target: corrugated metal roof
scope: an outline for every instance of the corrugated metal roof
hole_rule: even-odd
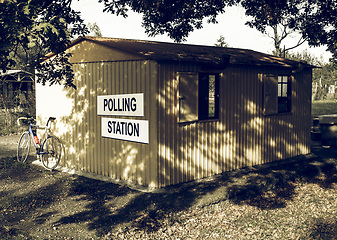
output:
[[[243,49],[196,45],[171,43],[137,40],[112,38],[96,37],[81,37],[73,42],[69,47],[73,46],[83,41],[88,41],[103,45],[123,51],[138,55],[147,59],[167,61],[185,61],[206,63],[213,64],[225,64],[242,65],[265,66],[285,67],[289,68],[308,67],[312,68],[315,67],[304,62],[300,62],[287,59],[251,50]]]

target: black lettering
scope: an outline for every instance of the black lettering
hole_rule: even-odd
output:
[[[118,103],[118,111],[122,111],[123,110],[120,105],[120,99],[119,98],[117,99]]]
[[[139,136],[139,123],[134,123],[133,126],[134,136],[140,137]]]
[[[106,110],[113,111],[126,111],[130,112],[131,111],[135,112],[137,109],[137,105],[136,101],[137,101],[135,97],[131,97],[133,98],[120,98],[114,99],[116,98],[110,99],[112,98],[107,99],[103,99],[103,111],[108,111]]]
[[[111,121],[108,121],[108,133],[111,133],[112,131]]]
[[[124,135],[139,137],[140,133],[140,125],[139,123],[125,122],[112,121],[108,121],[107,124],[108,129],[108,133],[110,133]]]
[[[133,112],[136,111],[136,107],[137,107],[136,103],[136,99],[133,97],[131,100],[131,109]]]
[[[119,122],[117,122],[116,127],[116,132],[114,133],[119,134],[117,133],[121,134],[121,131]]]
[[[116,101],[115,100],[117,99],[113,99],[113,101],[114,111],[118,111],[118,109],[116,107]]]
[[[109,111],[112,111],[113,109],[113,103],[112,99],[109,99],[109,104],[108,105]]]
[[[131,136],[133,135],[133,127],[132,123],[128,123],[127,129],[128,127],[127,131],[128,129],[128,135]]]
[[[124,135],[125,135],[124,129],[124,125],[127,123],[124,122],[119,123],[121,124],[121,128],[120,126],[121,130],[121,134]]]
[[[126,98],[128,99],[125,99],[125,111],[130,111],[130,103],[129,105],[130,101],[130,98]]]
[[[116,131],[116,127],[115,129],[116,121],[112,121],[113,127],[113,132],[115,135]]]
[[[105,109],[108,104],[108,100],[106,99],[104,99],[104,112],[105,110]]]

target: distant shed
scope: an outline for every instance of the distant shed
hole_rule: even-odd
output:
[[[307,64],[249,50],[228,48],[107,38],[82,37],[73,42],[67,50],[73,54],[71,59],[75,73],[76,90],[59,86],[36,86],[37,118],[45,121],[50,116],[57,117],[55,132],[63,142],[65,151],[62,161],[63,166],[128,181],[145,186],[156,188],[202,178],[243,167],[266,163],[309,153],[310,149],[312,66]]]
[[[23,70],[7,70],[6,72],[0,71],[0,95],[8,99],[12,99],[16,97],[16,95],[23,94],[24,94],[26,98],[27,96],[33,92],[34,81],[34,77],[33,74]]]

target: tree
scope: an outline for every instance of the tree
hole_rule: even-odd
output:
[[[272,39],[274,44],[274,49],[275,47],[273,54],[277,56],[284,57],[286,56],[286,52],[300,46],[301,45],[307,41],[302,37],[304,36],[297,36],[297,41],[294,45],[286,47],[285,45],[282,45],[283,41],[288,38],[294,36],[292,35],[296,35],[297,31],[295,30],[288,29],[288,26],[286,22],[282,22],[276,25],[270,26],[271,32],[269,32],[266,30],[265,34],[266,34]]]
[[[102,37],[102,34],[100,29],[96,22],[92,23],[88,23],[87,26],[87,27],[89,31],[89,36],[100,37]]]
[[[264,33],[267,27],[286,26],[288,32],[297,31],[303,40],[307,41],[310,46],[317,46],[326,45],[329,51],[332,52],[334,61],[337,62],[337,1],[333,0],[207,0],[110,0],[97,0],[104,4],[104,11],[126,17],[128,9],[143,15],[142,25],[149,36],[154,36],[160,34],[166,34],[177,42],[184,41],[192,30],[202,28],[205,20],[209,23],[216,23],[218,15],[225,12],[226,7],[240,4],[246,10],[245,14],[252,19],[246,23]],[[83,35],[88,32],[79,13],[71,9],[71,0],[2,0],[0,4],[0,69],[6,70],[15,64],[14,57],[10,53],[16,54],[20,45],[25,50],[35,46],[58,55],[63,52],[70,41],[74,36]],[[66,74],[60,78],[57,71],[56,82],[65,81],[65,86],[72,86],[72,79],[67,78],[70,74],[67,67],[63,70]],[[59,58],[65,65],[60,66],[68,66],[68,55],[64,55]],[[277,50],[281,47],[278,43],[282,35],[275,38]],[[36,65],[40,63],[38,58]],[[43,68],[39,70],[49,70]],[[48,69],[51,71],[56,69]]]
[[[294,21],[294,17],[303,6],[302,5],[304,1],[290,1],[284,0],[266,1],[262,0],[262,1],[243,0],[241,4],[246,10],[246,15],[252,17],[252,20],[248,21],[246,24],[251,27],[256,29],[272,38],[274,45],[274,54],[278,56],[284,56],[285,52],[298,46],[304,43],[307,39],[302,36],[301,35],[296,45],[289,48],[282,46],[283,40],[290,36],[294,33],[298,32],[297,26],[295,27],[298,22]]]
[[[18,69],[27,71],[34,74],[36,66],[36,62],[43,56],[48,53],[45,49],[42,49],[40,45],[36,44],[31,47],[25,49],[22,45],[18,45],[15,51],[10,52],[9,57],[15,61],[15,66],[11,67],[14,69]]]
[[[290,34],[294,32],[298,32],[300,36],[298,43],[294,46],[284,50],[290,50],[306,41],[308,42],[310,46],[317,46],[326,45],[333,54],[336,61],[337,57],[336,44],[337,11],[337,3],[333,0],[261,0],[257,1],[253,0],[244,0],[240,3],[246,10],[246,15],[252,17],[251,21],[247,22],[248,25],[255,28],[263,33],[266,33],[266,28],[271,27],[274,31],[274,41],[276,50],[280,55],[281,49],[280,42],[286,38]],[[277,28],[282,28],[281,34],[278,35]]]
[[[286,52],[285,56],[286,58],[298,61],[303,61],[314,66],[321,67],[325,64],[324,61],[325,60],[320,59],[316,56],[312,55],[311,53],[306,50],[304,50],[300,52]]]
[[[220,47],[229,47],[228,43],[225,41],[225,37],[222,35],[221,34],[219,39],[217,39],[217,43],[214,44],[215,46]]]
[[[143,14],[143,25],[147,34],[153,36],[166,33],[172,38],[178,42],[185,40],[189,33],[196,29],[202,28],[203,23],[203,19],[208,19],[208,22],[215,23],[217,22],[216,18],[219,14],[224,13],[226,6],[240,5],[246,9],[245,14],[252,18],[247,24],[264,33],[267,27],[271,27],[276,30],[276,26],[282,25],[287,27],[287,32],[298,31],[301,37],[300,43],[307,40],[310,46],[317,46],[326,45],[333,54],[335,61],[337,61],[337,41],[335,36],[337,35],[337,2],[334,0],[221,0],[188,0],[184,1],[178,0],[99,0],[99,2],[104,2],[105,8],[104,10],[118,15],[127,16],[128,9]],[[281,48],[278,44],[280,39],[282,39],[282,35],[275,39],[277,49]]]
[[[99,0],[99,2],[104,2],[105,7],[104,11],[119,15],[126,17],[129,9],[138,13],[143,14],[143,20],[142,25],[145,29],[145,32],[150,36],[155,36],[159,34],[168,34],[168,36],[178,42],[184,41],[192,30],[202,28],[203,20],[206,19],[208,23],[216,23],[216,16],[225,12],[225,7],[232,6],[240,0],[187,0],[183,1],[179,0]]]
[[[70,8],[71,0],[32,0],[28,1],[22,0],[5,0],[0,2],[0,69],[6,70],[16,65],[17,58],[21,54],[35,47],[37,56],[35,56],[36,60],[32,64],[40,69],[44,68],[39,67],[41,58],[45,52],[53,52],[56,54],[61,54],[70,42],[71,36],[87,33],[87,31],[79,14]],[[38,77],[38,81],[44,82],[49,81],[60,83],[63,81],[65,86],[74,86],[71,79],[66,77],[70,75],[65,75],[60,78],[54,78],[53,72],[50,72],[50,79],[42,79]],[[69,55],[62,55],[66,58],[61,58],[63,62],[62,67],[66,71],[68,70],[67,66],[69,58]]]
[[[323,99],[327,94],[328,87],[333,85],[336,86],[337,82],[337,66],[332,63],[327,63],[315,56],[311,55],[308,51],[305,50],[301,52],[291,53],[286,53],[286,57],[293,60],[300,61],[304,61],[310,64],[319,67],[313,69],[313,76],[312,80],[314,84],[313,85],[317,87],[315,91],[313,91],[313,99],[316,100]]]

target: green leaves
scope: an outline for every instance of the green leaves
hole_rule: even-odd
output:
[[[262,32],[265,33],[267,27],[274,27],[280,24],[287,27],[288,31],[297,32],[302,35],[302,38],[308,41],[309,45],[316,46],[326,45],[333,54],[336,61],[337,57],[337,50],[336,46],[337,40],[337,5],[336,1],[330,0],[242,0],[241,4],[246,10],[246,15],[252,17],[252,20],[247,23],[250,26]]]
[[[236,0],[210,0],[206,1],[202,0],[177,0],[173,1],[169,0],[146,0],[142,1],[138,0],[99,0],[99,2],[104,2],[105,7],[105,11],[126,16],[127,10],[130,9],[138,13],[143,14],[143,20],[142,25],[145,29],[145,32],[150,36],[154,36],[160,34],[168,34],[170,38],[174,39],[177,43],[186,40],[186,38],[192,30],[202,28],[204,19],[207,19],[211,23],[216,23],[216,16],[223,13],[226,6],[230,6],[237,2]]]
[[[296,31],[312,46],[326,45],[333,54],[334,59],[337,63],[337,2],[333,0],[207,0],[97,0],[104,4],[104,11],[126,17],[129,10],[139,13],[143,15],[142,25],[149,36],[153,36],[161,34],[166,34],[177,42],[184,41],[193,30],[202,28],[205,20],[209,23],[216,23],[218,15],[225,12],[226,7],[240,4],[245,8],[247,16],[251,17],[248,25],[264,33],[267,27],[274,28],[280,24],[290,31]],[[16,57],[21,52],[34,57],[29,64],[40,67],[40,58],[47,52],[62,53],[73,38],[89,33],[81,18],[80,13],[71,9],[71,0],[5,0],[0,2],[0,69],[5,70],[14,66],[17,61]],[[36,54],[27,54],[32,46],[36,46]],[[59,78],[45,80],[54,83],[59,82]],[[65,79],[71,76],[66,74]],[[72,84],[66,81],[67,86]],[[52,75],[44,74],[51,77]]]
[[[44,86],[48,81],[49,86],[56,84],[62,84],[66,87],[72,87],[76,89],[76,87],[73,83],[74,74],[72,69],[72,65],[69,60],[72,54],[63,52],[54,56],[46,61],[42,64],[38,65],[36,69],[36,78],[38,83],[42,83]]]
[[[40,66],[40,59],[48,52],[53,52],[57,54],[63,52],[74,36],[86,34],[87,31],[78,12],[73,11],[70,6],[72,0],[49,0],[45,1],[39,0],[32,0],[28,1],[20,0],[6,0],[0,2],[0,69],[5,70],[15,66],[19,55],[25,54],[35,57],[28,64],[36,66],[40,69],[44,69]],[[54,83],[59,82],[58,76],[49,74],[50,77],[56,77],[56,79],[51,78],[45,80]],[[35,47],[36,54],[29,54],[31,47]],[[67,86],[71,85],[70,82],[65,81]],[[68,79],[68,75],[62,77]],[[64,58],[55,58],[61,60]],[[62,64],[63,62],[58,63]]]

